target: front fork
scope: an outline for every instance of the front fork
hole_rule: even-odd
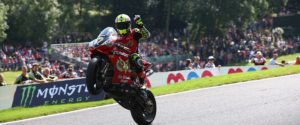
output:
[[[107,79],[106,75],[109,67],[109,63],[107,62],[103,59],[99,58],[101,61],[99,63],[100,66],[98,67],[97,72],[97,79],[96,83],[101,86],[100,84],[102,83],[103,84],[102,86],[107,84]]]

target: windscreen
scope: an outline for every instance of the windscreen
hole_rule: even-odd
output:
[[[89,47],[98,47],[100,45],[105,45],[110,43],[110,39],[114,39],[112,38],[116,36],[113,34],[117,34],[117,33],[113,27],[108,27],[106,28],[100,32],[100,33],[97,38],[92,41],[89,43]]]

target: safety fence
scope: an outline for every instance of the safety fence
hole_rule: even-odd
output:
[[[95,96],[91,95],[88,93],[84,78],[80,78],[82,79],[77,79],[61,81],[45,84],[16,85],[13,85],[0,87],[0,109],[7,109],[13,107],[17,107],[21,106],[26,107],[30,107],[44,105],[51,105],[72,103],[94,101],[99,100],[103,100],[105,97],[105,92],[103,92],[99,95]],[[159,86],[166,85],[182,81],[198,78],[210,77],[224,75],[228,75],[234,73],[247,72],[251,72],[261,70],[265,70],[275,68],[279,66],[241,66],[239,67],[225,67],[209,69],[185,70],[169,72],[163,72],[155,73],[149,77],[146,81],[146,86],[149,88]]]
[[[81,62],[83,61],[79,61],[75,58],[72,58],[67,55],[69,54],[64,53],[65,50],[71,47],[81,46],[86,47],[86,51],[88,51],[88,46],[89,42],[85,42],[83,43],[75,43],[57,44],[51,44],[51,53],[50,58],[51,58],[62,61],[67,62],[74,63],[78,64],[78,63],[84,67],[87,67],[87,63]],[[171,61],[175,61],[184,60],[188,58],[192,58],[194,56],[190,55],[165,55],[167,56],[151,57],[145,57],[146,60],[150,62],[162,63],[166,63]]]
[[[49,55],[50,59],[57,60],[58,60],[65,63],[69,64],[69,63],[78,65],[79,67],[83,67],[85,69],[87,66],[88,65],[87,62],[82,61],[75,58],[70,58],[68,55],[68,53],[64,53],[65,49],[66,49],[73,46],[87,46],[88,44],[88,42],[84,43],[76,43],[60,44],[51,44],[51,54]],[[86,51],[88,51],[87,49]]]

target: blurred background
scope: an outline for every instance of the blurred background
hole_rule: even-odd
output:
[[[143,22],[152,34],[151,38],[144,41],[139,45],[140,53],[152,63],[154,71],[160,72],[186,69],[186,60],[193,62],[198,62],[199,68],[204,68],[209,56],[213,56],[215,60],[215,64],[223,66],[238,65],[244,65],[250,61],[258,50],[267,58],[271,58],[274,53],[281,55],[291,54],[300,52],[300,0],[236,0],[232,1],[216,0],[130,0],[1,0],[0,5],[0,66],[2,71],[21,70],[22,65],[28,65],[34,62],[39,62],[42,66],[51,68],[51,74],[55,74],[58,76],[67,69],[68,65],[73,64],[75,70],[78,74],[83,72],[89,59],[89,54],[86,43],[97,37],[101,30],[108,26],[113,26],[115,17],[119,14],[124,13],[133,18],[135,14],[141,15]]]

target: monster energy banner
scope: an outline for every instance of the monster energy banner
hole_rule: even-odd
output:
[[[52,83],[43,84],[39,84],[20,86],[17,87],[13,102],[13,107],[22,106],[27,107],[43,105],[48,105],[63,104],[70,103],[85,102],[90,101],[101,100],[105,98],[105,94],[103,91],[100,95],[94,96],[89,94],[85,84],[85,79],[76,79],[74,80],[60,81]]]

